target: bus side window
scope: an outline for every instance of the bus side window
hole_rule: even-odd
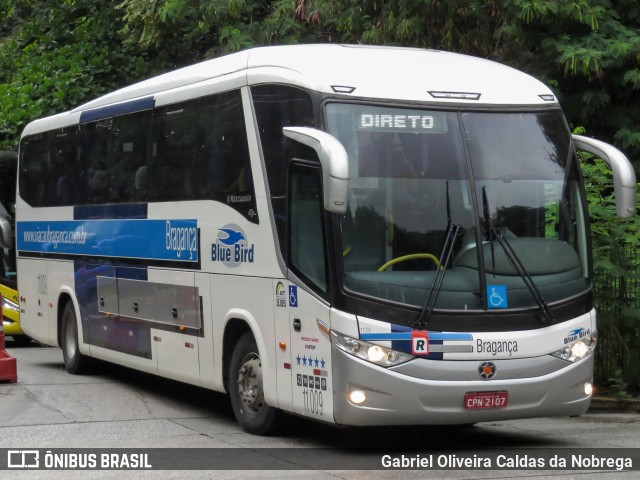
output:
[[[182,200],[189,200],[197,198],[199,192],[196,187],[197,177],[196,165],[198,152],[199,138],[198,124],[199,110],[199,102],[192,102],[170,105],[154,113],[152,140],[152,154],[148,170],[149,176],[148,183],[150,200],[159,201]],[[142,189],[146,178],[147,170],[139,170],[138,175],[137,189]]]
[[[225,204],[237,211],[250,221],[254,223],[258,223],[256,203],[241,96],[239,91],[230,91],[212,97],[212,101],[206,104],[200,118],[200,128],[203,132],[202,154],[206,160],[197,163],[207,170],[199,177],[206,181],[206,185],[200,187],[207,192],[209,198]]]
[[[136,175],[140,181],[140,168],[147,165],[147,142],[151,112],[143,111],[113,118],[112,139],[112,148],[110,156],[111,164],[109,174],[109,200],[119,202],[126,202],[146,200],[146,190],[142,191],[136,189]]]
[[[289,228],[290,264],[300,273],[323,291],[326,292],[327,276],[324,242],[323,213],[323,204],[319,169],[317,167],[298,164],[291,165],[289,204]]]
[[[86,187],[85,192],[85,196],[80,203],[102,203],[107,200],[108,184],[108,151],[111,138],[112,124],[112,119],[101,120],[101,121],[88,123],[81,126],[82,136],[82,142],[83,164],[85,165],[86,171],[84,182]]]
[[[275,217],[279,244],[283,257],[287,258],[286,191],[287,186],[286,175],[288,162],[292,158],[310,158],[314,153],[310,148],[289,140],[284,137],[282,130],[283,126],[304,126],[315,127],[316,123],[314,117],[313,104],[309,93],[302,89],[285,85],[276,85],[267,84],[250,87],[255,110],[273,210]]]
[[[20,167],[19,188],[21,197],[32,206],[43,206],[45,203],[45,192],[46,180],[50,173],[49,169],[48,152],[48,138],[46,134],[39,134],[39,135],[27,138],[22,143],[20,149],[21,160],[20,161]]]
[[[48,179],[47,196],[47,203],[51,205],[72,205],[82,193],[79,180],[84,174],[84,170],[80,164],[78,138],[79,127],[74,126],[52,132],[49,140],[50,158],[50,167],[51,174]]]

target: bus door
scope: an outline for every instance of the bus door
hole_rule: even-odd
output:
[[[331,376],[331,346],[327,328],[330,324],[330,311],[328,303],[322,299],[327,290],[327,263],[323,203],[321,185],[321,172],[316,163],[299,162],[291,164],[289,192],[289,263],[292,271],[300,280],[300,287],[292,282],[288,285],[287,296],[290,323],[292,367],[293,409],[295,413],[333,422]]]

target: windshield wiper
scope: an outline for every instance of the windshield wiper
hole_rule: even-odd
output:
[[[445,238],[440,256],[440,262],[433,280],[432,286],[426,301],[418,317],[411,326],[426,327],[434,308],[435,304],[443,283],[445,275],[453,253],[456,237],[461,234],[463,230],[462,226],[451,222],[449,191],[448,180],[446,186],[447,229]]]
[[[485,217],[485,229],[487,229],[491,246],[491,251],[493,267],[493,274],[495,278],[495,260],[493,246],[493,240],[497,241],[503,250],[509,262],[522,279],[525,285],[531,293],[540,310],[544,316],[543,323],[550,323],[555,320],[547,304],[536,285],[521,261],[510,243],[504,235],[501,228],[492,226],[488,216],[489,208],[486,192],[486,187],[483,187],[483,209]]]

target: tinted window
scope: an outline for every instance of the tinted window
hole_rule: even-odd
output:
[[[323,224],[322,218],[323,212],[320,177],[318,168],[296,165],[292,167],[289,201],[290,221],[290,263],[295,269],[323,291],[326,291],[326,269]]]
[[[292,158],[309,159],[317,159],[315,152],[307,147],[284,137],[282,129],[286,126],[314,126],[313,104],[308,93],[298,88],[280,85],[261,85],[252,87],[252,96],[260,135],[260,139],[267,173],[272,205],[274,211],[280,247],[284,257],[286,257],[286,193],[287,184],[286,180],[288,164]]]
[[[240,92],[234,91],[210,97],[172,105],[156,110],[153,123],[152,154],[149,165],[149,195],[152,200],[160,201],[202,199],[213,199],[226,204],[238,211],[250,220],[257,223],[257,214],[245,125]]]
[[[31,136],[28,140],[23,141],[20,148],[20,153],[21,157],[20,162],[19,190],[22,197],[26,202],[34,206],[39,206],[44,204],[46,188],[46,179],[50,172],[47,135],[43,135]]]
[[[148,110],[85,123],[79,126],[26,138],[21,143],[20,190],[22,198],[32,206],[43,206],[156,201],[197,200],[215,200],[225,203],[254,223],[258,221],[245,124],[240,92],[234,91],[156,109]]]
[[[288,140],[283,136],[282,128],[286,126],[314,126],[313,108],[310,96],[307,92],[297,88],[279,85],[260,85],[252,88],[252,93],[265,162],[268,174],[269,184],[272,196],[285,195],[287,164],[292,157],[308,158],[308,154],[299,152],[300,144]]]
[[[82,125],[81,129],[82,133],[82,160],[86,168],[86,173],[84,181],[85,187],[85,195],[82,203],[104,203],[110,198],[109,173],[109,151],[112,138],[113,119],[107,119]]]
[[[50,170],[51,174],[47,177],[48,186],[47,190],[50,196],[50,200],[53,205],[70,205],[74,203],[81,192],[78,188],[79,179],[85,174],[79,160],[78,127],[72,127],[52,132],[50,135],[49,145],[50,153]]]
[[[113,118],[112,133],[112,154],[110,155],[111,165],[109,169],[109,200],[116,202],[146,201],[146,182],[140,181],[140,177],[146,168],[147,160],[147,142],[150,123],[151,111],[145,111]]]

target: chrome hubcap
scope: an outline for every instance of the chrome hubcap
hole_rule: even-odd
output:
[[[261,362],[259,357],[254,353],[250,353],[244,359],[241,368],[239,369],[237,381],[238,395],[244,407],[251,412],[256,413],[264,406],[264,396],[262,388],[262,381]]]

